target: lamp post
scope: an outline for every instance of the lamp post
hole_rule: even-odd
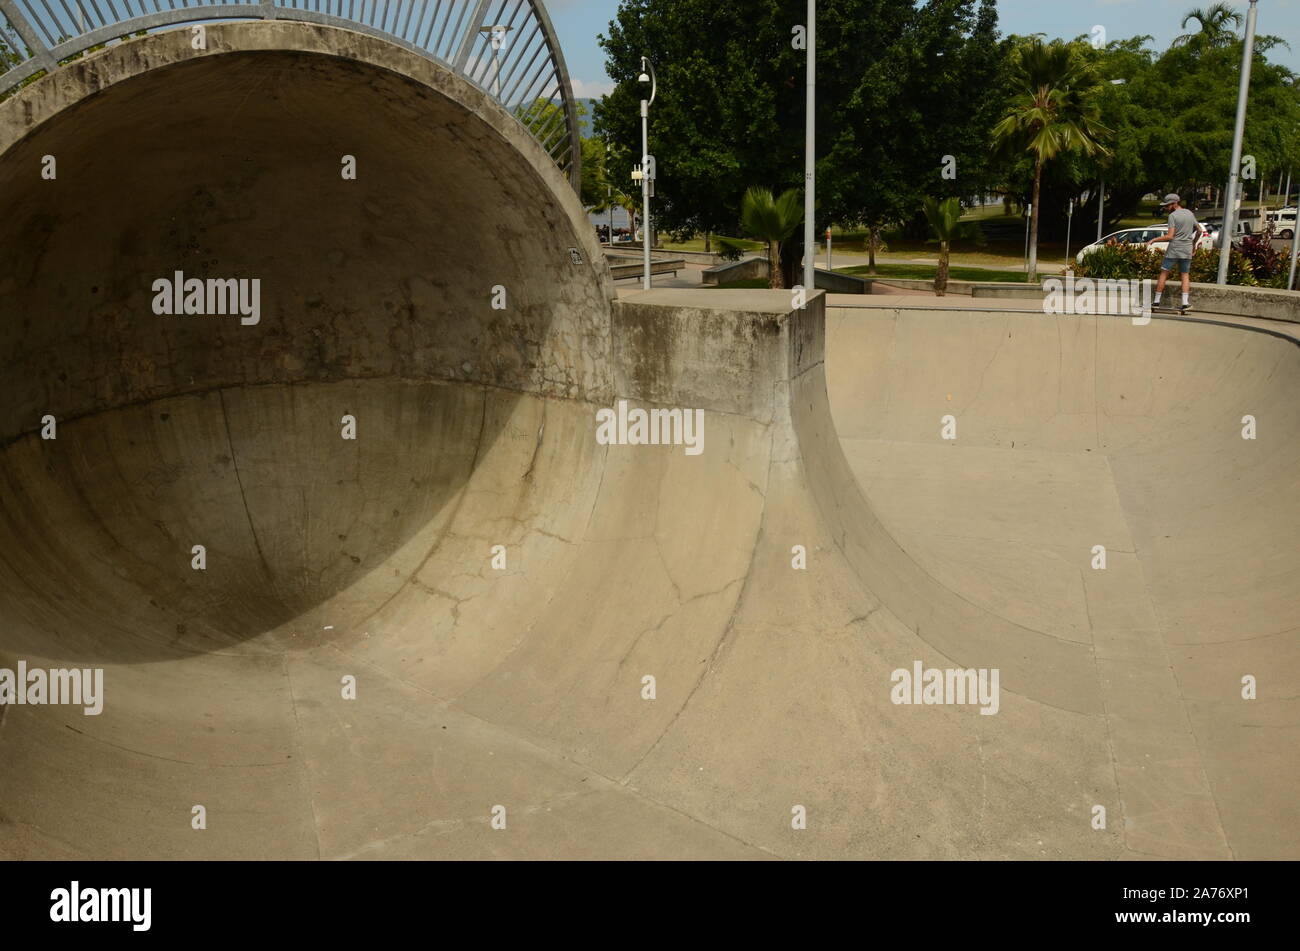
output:
[[[1251,0],[1247,15],[1238,96],[1236,118],[1227,193],[1225,203],[1217,284],[1225,285],[1227,280],[1235,221],[1235,215],[1245,120],[1246,116],[1257,14],[1257,0]]]
[[[1032,212],[1033,206],[1030,202],[1025,209],[1025,232],[1024,255],[1023,261],[1026,274],[1026,281],[1029,281],[1029,252],[1030,224],[1032,217]]]
[[[648,151],[648,113],[657,93],[657,80],[653,66],[648,57],[642,55],[641,60],[641,72],[638,77],[638,82],[650,85],[650,99],[642,99],[640,105],[642,136],[642,165],[633,170],[633,179],[641,182],[643,205],[643,289],[651,290],[651,222],[650,199],[653,194],[653,181],[655,177],[654,160]]]
[[[1295,289],[1297,262],[1297,245],[1300,240],[1300,227],[1293,228],[1293,235],[1290,256],[1291,258],[1287,289]]]
[[[1069,201],[1067,223],[1067,238],[1065,259],[1068,266],[1070,258],[1070,249],[1073,209],[1075,200],[1072,196]]]
[[[493,92],[496,97],[500,99],[500,79],[499,52],[506,44],[506,34],[514,28],[508,25],[497,24],[497,25],[479,27],[479,32],[490,38],[492,51],[493,73]]]
[[[1100,180],[1100,186],[1098,196],[1099,200],[1097,230],[1097,241],[1101,242],[1103,235],[1104,209],[1104,174]]]
[[[806,57],[806,109],[805,154],[804,234],[803,273],[805,294],[811,294],[815,287],[814,230],[815,184],[815,37],[816,0],[807,0]]]
[[[612,183],[609,179],[608,169],[609,167],[609,144],[606,140],[605,144],[605,163],[602,172],[607,182],[607,211],[609,220],[608,235],[608,242],[612,246],[614,242],[614,222],[612,198]]]
[[[1103,236],[1104,216],[1104,171],[1100,178],[1100,184],[1098,196],[1099,200],[1097,226],[1097,241],[1100,242]],[[1109,80],[1110,84],[1116,86],[1126,84],[1126,79],[1120,78]]]
[[[1287,289],[1294,289],[1296,276],[1297,262],[1297,247],[1300,242],[1300,195],[1297,195],[1297,205],[1298,211],[1296,220],[1292,225],[1292,238],[1290,254],[1290,267],[1287,285]],[[1290,198],[1290,174],[1288,174],[1288,193],[1283,203],[1284,207],[1288,205]]]

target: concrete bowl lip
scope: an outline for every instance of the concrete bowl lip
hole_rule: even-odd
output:
[[[42,77],[0,103],[0,161],[16,145],[65,110],[118,83],[199,58],[238,53],[291,52],[343,59],[395,74],[419,84],[445,98],[488,127],[523,159],[539,188],[544,190],[572,227],[569,237],[584,257],[583,265],[590,267],[608,308],[618,296],[615,285],[584,208],[566,176],[534,138],[507,110],[479,88],[445,66],[378,37],[348,29],[300,21],[270,20],[206,24],[206,50],[191,49],[189,29],[174,29],[132,38],[98,51]]]

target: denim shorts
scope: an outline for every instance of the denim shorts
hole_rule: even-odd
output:
[[[1167,255],[1162,259],[1161,269],[1167,271],[1177,271],[1181,274],[1185,274],[1190,272],[1191,258],[1175,258]]]

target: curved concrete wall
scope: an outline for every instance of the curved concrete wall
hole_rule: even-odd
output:
[[[205,649],[275,629],[363,577],[439,512],[498,434],[492,424],[520,394],[603,400],[610,390],[610,282],[606,265],[565,177],[521,126],[481,91],[440,66],[378,39],[329,27],[277,22],[210,25],[206,51],[191,50],[188,31],[154,34],[73,63],[0,105],[0,344],[4,562],[0,586],[9,596],[3,647],[74,656],[152,657],[178,648]],[[257,315],[157,315],[155,280],[190,278],[258,281]],[[193,572],[186,552],[205,544],[212,568]],[[47,415],[58,420],[58,440],[38,436]],[[356,417],[358,439],[342,439],[343,415]],[[108,639],[97,622],[107,615],[122,624]],[[356,179],[343,177],[344,156],[355,157]]]
[[[607,388],[609,286],[602,257],[577,201],[537,144],[479,90],[433,63],[373,38],[327,27],[279,22],[210,26],[207,51],[192,51],[185,31],[151,35],[71,65],[0,106],[0,189],[7,207],[0,229],[0,299],[5,300],[0,355],[8,380],[0,439],[35,430],[40,414],[77,415],[151,398],[223,385],[388,376],[461,380],[572,397]],[[260,278],[263,321],[251,328],[232,320],[155,318],[151,282],[179,270],[189,277]],[[288,355],[291,342],[311,336],[314,352],[304,360]],[[490,295],[497,284],[507,289],[507,308],[494,311]],[[356,181],[341,177],[343,155],[357,157]],[[57,179],[42,178],[42,157],[57,160]]]

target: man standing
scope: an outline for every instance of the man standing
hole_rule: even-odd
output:
[[[1200,229],[1193,212],[1181,207],[1180,195],[1169,193],[1164,198],[1161,206],[1169,211],[1167,234],[1150,239],[1144,243],[1148,246],[1156,241],[1168,241],[1154,295],[1153,305],[1159,308],[1163,291],[1170,271],[1177,267],[1181,275],[1181,312],[1189,311],[1190,267],[1194,243]]]

